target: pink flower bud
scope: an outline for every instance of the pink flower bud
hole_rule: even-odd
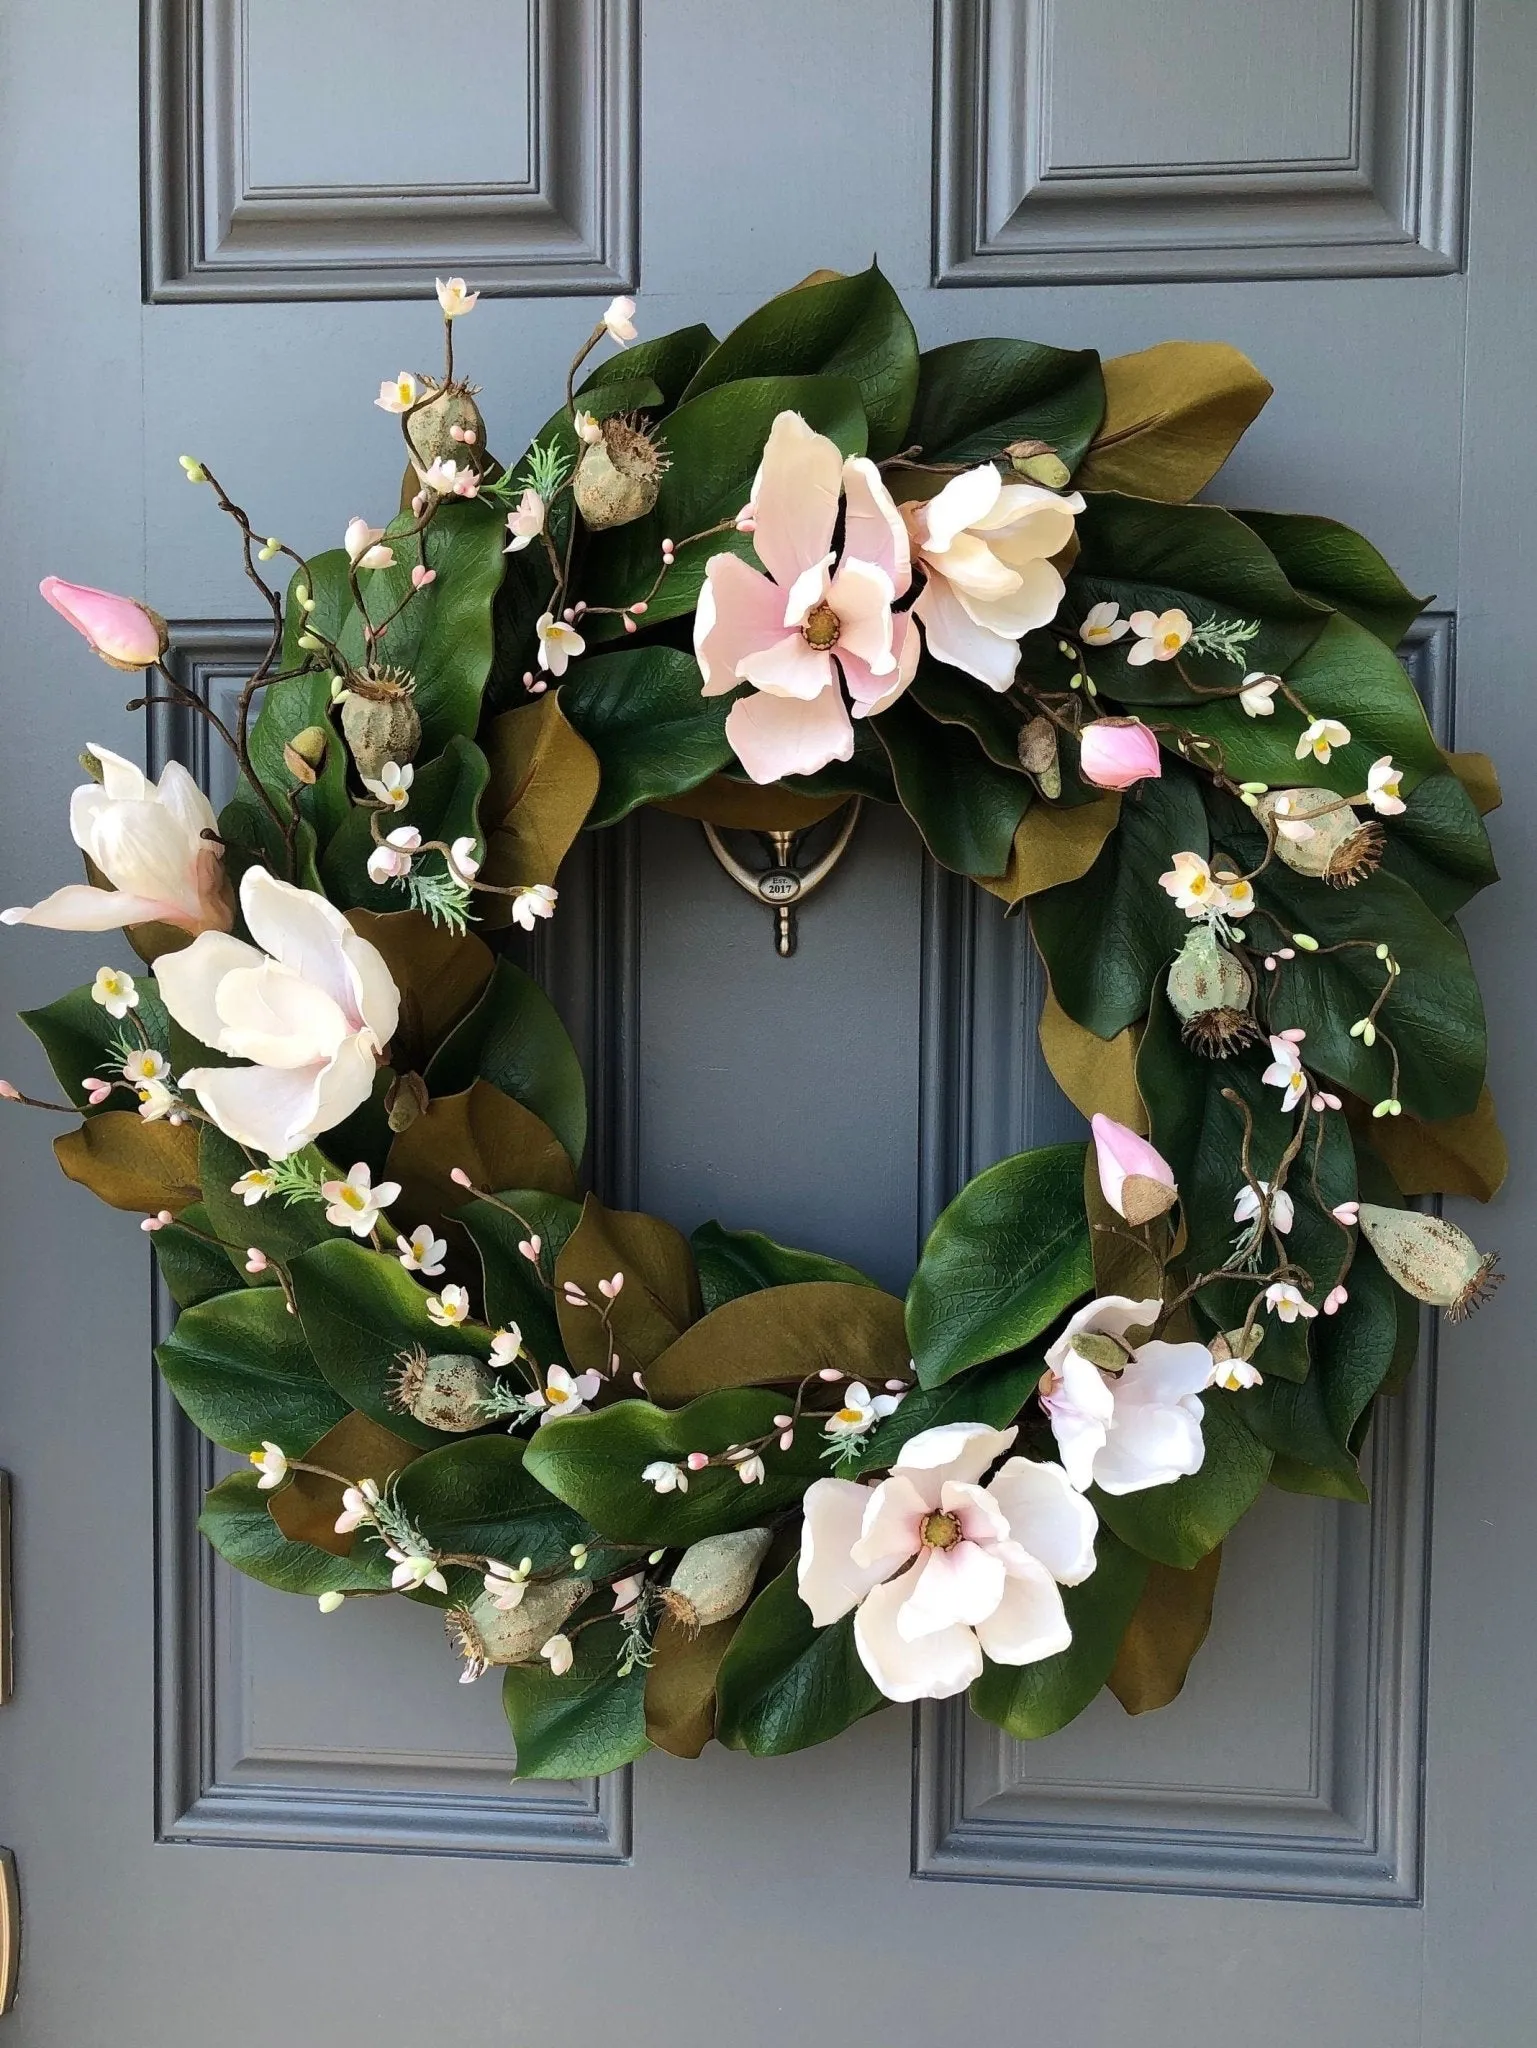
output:
[[[252,1275],[259,1275],[267,1270],[269,1262],[266,1253],[257,1246],[248,1247],[245,1263],[245,1270]]]
[[[1350,1227],[1357,1225],[1359,1218],[1359,1203],[1354,1200],[1340,1202],[1331,1211],[1332,1217],[1343,1226]]]
[[[632,634],[637,631],[636,621],[631,617],[626,614],[623,618],[623,627],[626,632]]]
[[[829,1367],[820,1370],[818,1374],[819,1379],[825,1382],[834,1382],[841,1381],[845,1376],[840,1369]]]
[[[1323,1305],[1323,1314],[1332,1316],[1349,1300],[1347,1287],[1338,1284],[1326,1298]]]
[[[783,1452],[788,1452],[794,1445],[794,1433],[791,1429],[783,1432],[778,1439],[779,1449]]]
[[[453,1183],[467,1189],[472,1188],[473,1184],[471,1177],[464,1169],[457,1167],[450,1170],[450,1178]]]
[[[1144,779],[1158,779],[1161,775],[1160,749],[1156,735],[1136,718],[1100,718],[1086,725],[1080,736],[1080,770],[1086,781],[1108,790],[1124,790]]]
[[[793,1418],[788,1414],[776,1414],[773,1419],[773,1426],[777,1429],[783,1430],[792,1426]]]
[[[113,1084],[99,1076],[87,1076],[84,1080],[85,1093],[90,1106],[98,1106],[109,1098],[113,1089]]]
[[[7,1080],[0,1080],[0,1099],[11,1100],[21,1100],[20,1092],[15,1086]],[[87,1087],[94,1085],[88,1082]]]
[[[520,1240],[517,1246],[519,1254],[531,1263],[537,1263],[542,1249],[542,1238],[536,1234],[526,1239]]]
[[[91,587],[73,585],[53,576],[45,577],[38,588],[46,601],[83,635],[94,652],[116,669],[133,672],[152,667],[165,652],[169,637],[164,619],[136,601]]]
[[[436,580],[437,572],[423,564],[418,564],[411,571],[411,581],[414,588],[420,589],[429,585]]]
[[[697,1451],[688,1454],[685,1462],[689,1471],[696,1472],[706,1468],[710,1463],[708,1455],[702,1452]]]
[[[1137,1227],[1167,1213],[1178,1196],[1173,1170],[1154,1147],[1128,1127],[1099,1113],[1091,1119],[1099,1177],[1105,1200],[1116,1213]]]

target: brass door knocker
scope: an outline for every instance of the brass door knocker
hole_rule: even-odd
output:
[[[705,820],[702,826],[711,851],[729,878],[775,912],[776,950],[781,957],[789,957],[796,948],[796,915],[798,907],[833,871],[849,844],[861,810],[862,798],[853,797],[832,845],[812,866],[802,871],[796,864],[798,844],[805,836],[805,831],[774,831],[754,833],[770,852],[770,865],[757,870],[746,865],[728,849],[715,826]]]

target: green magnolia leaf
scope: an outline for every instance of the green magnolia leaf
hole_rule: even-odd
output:
[[[581,394],[599,394],[607,384],[625,383],[639,377],[652,380],[661,393],[663,409],[669,409],[679,403],[696,372],[719,345],[709,327],[697,324],[628,347],[621,353],[604,359],[579,388]]]
[[[811,775],[786,777],[778,787],[806,797],[862,795],[880,803],[895,804],[897,797],[887,754],[874,729],[874,720],[854,720],[854,754],[847,762],[835,762]]]
[[[879,1387],[888,1377],[907,1375],[909,1356],[902,1302],[878,1289],[861,1283],[810,1281],[756,1291],[724,1304],[688,1329],[646,1367],[646,1388],[653,1400],[674,1405],[723,1387],[799,1382],[827,1369]]]
[[[786,1754],[829,1739],[885,1703],[882,1696],[864,1669],[854,1644],[852,1615],[818,1630],[797,1590],[796,1566],[790,1565],[760,1593],[747,1610],[717,1675],[717,1738],[722,1744],[761,1756]]]
[[[1148,1568],[1147,1560],[1124,1544],[1104,1525],[1096,1538],[1096,1571],[1080,1586],[1062,1590],[1073,1639],[1067,1650],[1036,1663],[1013,1667],[989,1663],[968,1692],[973,1711],[1023,1741],[1051,1734],[1075,1718],[1102,1688],[1113,1666],[1123,1636],[1143,1590]]]
[[[655,581],[664,536],[678,542],[676,564],[649,602],[647,627],[693,612],[710,555],[732,551],[754,561],[750,536],[736,532],[733,522],[748,498],[774,418],[783,410],[796,411],[849,455],[865,452],[866,428],[858,385],[844,376],[748,377],[687,398],[668,419],[664,438],[671,460],[655,510],[648,517],[591,537],[582,587],[589,605],[622,605],[645,597]],[[590,640],[621,630],[616,622],[589,615],[582,628]],[[682,545],[726,521],[726,530]]]
[[[88,1103],[84,1080],[96,1076],[116,1082],[122,1080],[123,1059],[115,1048],[120,1039],[135,1047],[143,1043],[168,1055],[171,1051],[171,1025],[152,977],[135,976],[138,1001],[128,1018],[114,1020],[92,996],[89,984],[73,990],[44,1007],[20,1012],[20,1018],[42,1045],[60,1087],[86,1118],[103,1113],[105,1108],[122,1109],[133,1101],[127,1093],[115,1092],[104,1106],[93,1109]]]
[[[517,1323],[528,1351],[543,1367],[563,1359],[564,1349],[554,1303],[553,1271],[561,1249],[581,1217],[580,1203],[536,1190],[515,1190],[500,1194],[497,1203],[476,1200],[457,1212],[457,1218],[472,1238],[481,1256],[487,1319],[496,1327]],[[537,1269],[517,1248],[535,1236],[541,1240]]]
[[[524,1469],[525,1445],[504,1434],[492,1434],[459,1439],[412,1461],[399,1476],[395,1487],[401,1508],[439,1551],[486,1555],[516,1566],[526,1556],[536,1572],[569,1566],[571,1547],[588,1534],[579,1517],[549,1494]]]
[[[935,1388],[970,1367],[1027,1345],[1093,1286],[1093,1267],[1082,1193],[1084,1145],[1068,1144],[1040,1148],[1012,1157],[978,1175],[943,1212],[929,1236],[907,1297],[907,1327],[919,1379],[925,1388]]]
[[[587,1629],[575,1638],[575,1658],[571,1672],[557,1679],[546,1664],[508,1666],[503,1679],[503,1703],[517,1752],[515,1775],[520,1779],[567,1779],[601,1775],[635,1761],[650,1745],[645,1726],[646,1668],[639,1664],[623,1677],[618,1669],[623,1639],[620,1623],[609,1621]]]
[[[1202,1396],[1204,1457],[1196,1474],[1137,1492],[1113,1496],[1094,1489],[1093,1499],[1103,1524],[1141,1555],[1181,1569],[1189,1569],[1215,1549],[1258,1498],[1270,1471],[1271,1452],[1245,1423],[1247,1397],[1213,1390]]]
[[[342,908],[398,913],[409,902],[402,884],[373,882],[366,865],[374,847],[373,825],[376,818],[380,835],[405,826],[417,828],[424,842],[437,840],[450,845],[463,836],[474,840],[478,850],[484,847],[478,811],[491,774],[486,757],[470,739],[451,735],[441,756],[417,770],[406,806],[396,813],[382,813],[362,807],[350,809],[322,856],[321,873],[328,898]],[[419,869],[442,876],[448,871],[444,855],[435,852],[419,856]]]
[[[268,1495],[258,1490],[256,1472],[243,1470],[222,1481],[206,1495],[197,1527],[220,1556],[243,1574],[282,1591],[316,1596],[328,1592],[387,1592],[392,1567],[379,1548],[359,1544],[349,1556],[335,1555],[307,1543],[287,1541],[267,1510]]]
[[[1005,1358],[980,1367],[939,1388],[918,1388],[906,1394],[896,1412],[882,1420],[854,1451],[831,1468],[840,1477],[849,1478],[891,1467],[904,1444],[921,1432],[951,1423],[982,1423],[999,1430],[1008,1426],[1017,1416],[1039,1382],[1046,1366],[1042,1357],[1024,1355]]]
[[[924,655],[906,697],[939,723],[968,729],[991,761],[1019,778],[1019,740],[1023,722],[1019,711],[1004,696],[977,686],[975,680]]]
[[[596,657],[579,664],[561,690],[561,705],[570,723],[595,751],[603,771],[599,795],[586,823],[592,829],[613,824],[637,807],[689,791],[725,766],[733,756],[724,729],[730,698],[702,696],[702,677],[694,658],[673,647],[654,645]]]
[[[611,1541],[646,1546],[685,1546],[705,1536],[764,1524],[799,1501],[808,1484],[823,1473],[820,1434],[802,1424],[788,1453],[773,1444],[763,1453],[766,1476],[762,1483],[743,1485],[733,1468],[715,1467],[687,1474],[687,1489],[660,1493],[642,1475],[651,1464],[684,1465],[690,1453],[720,1454],[730,1446],[774,1435],[774,1417],[783,1408],[783,1397],[765,1390],[745,1388],[710,1394],[679,1409],[665,1410],[640,1401],[620,1401],[589,1414],[554,1420],[539,1429],[527,1448],[525,1469]]]
[[[220,1245],[207,1243],[207,1236],[213,1234],[211,1220],[202,1204],[194,1204],[183,1211],[180,1220],[153,1233],[152,1248],[162,1280],[178,1308],[187,1309],[204,1300],[224,1294],[245,1283],[245,1277],[231,1253]]]
[[[905,446],[919,378],[918,346],[912,323],[891,285],[873,263],[866,272],[799,286],[768,301],[731,332],[699,367],[685,395],[686,401],[736,381],[763,378],[826,376],[850,379],[856,384],[869,426],[869,454],[879,460]]]
[[[1082,879],[1037,894],[1030,899],[1031,929],[1050,973],[1053,995],[1072,1020],[1104,1039],[1111,1039],[1146,1012],[1156,976],[1179,949],[1191,927],[1157,880],[1181,850],[1207,855],[1210,837],[1199,785],[1191,771],[1166,756],[1161,780],[1141,783],[1123,797],[1119,826]]]
[[[296,1318],[289,1313],[281,1288],[241,1288],[184,1310],[167,1339],[156,1350],[157,1365],[181,1407],[203,1434],[230,1451],[248,1453],[273,1440],[291,1457],[300,1456],[348,1412],[349,1406],[322,1377]]]
[[[1444,919],[1454,916],[1474,894],[1499,879],[1486,827],[1461,781],[1448,771],[1427,775],[1415,788],[1405,813],[1382,821],[1386,839],[1383,866],[1416,891],[1436,915]]]
[[[576,1052],[553,1004],[534,979],[503,958],[480,1000],[438,1050],[423,1076],[432,1095],[452,1095],[469,1089],[478,1077],[530,1109],[553,1131],[572,1161],[580,1160],[587,1141],[586,1086]]]
[[[210,1123],[203,1124],[199,1141],[199,1164],[204,1208],[215,1235],[235,1250],[255,1247],[283,1265],[311,1246],[336,1240],[336,1229],[326,1221],[324,1203],[269,1195],[251,1205],[233,1191],[234,1183],[254,1170],[268,1168],[267,1159],[235,1143]],[[304,1166],[324,1179],[336,1171],[313,1146],[305,1148],[291,1163]]]
[[[644,1372],[700,1314],[698,1283],[688,1242],[668,1222],[641,1213],[611,1210],[588,1194],[580,1220],[555,1257],[556,1308],[566,1354],[574,1370]],[[622,1273],[622,1290],[607,1304],[601,1288]],[[573,1288],[586,1300],[570,1299]]]
[[[489,1358],[489,1335],[482,1327],[463,1325],[447,1330],[435,1324],[426,1311],[427,1295],[395,1259],[350,1242],[333,1242],[310,1249],[291,1263],[290,1278],[305,1340],[329,1383],[350,1405],[408,1442],[432,1449],[444,1442],[444,1436],[395,1406],[391,1394],[392,1380],[403,1355],[420,1346],[432,1355],[443,1351]]]
[[[937,723],[904,698],[872,722],[889,756],[899,798],[921,833],[931,854],[943,866],[967,875],[1001,875],[1008,864],[1016,829],[1034,797],[1033,786],[1021,770],[997,765],[963,726]]]
[[[906,437],[932,462],[980,463],[998,456],[1012,441],[1037,440],[1047,443],[1072,469],[1078,465],[1100,424],[1106,402],[1098,352],[1063,350],[1041,344],[1005,339],[978,339],[953,343],[925,352],[920,359],[918,391]]]
[[[1295,588],[1332,606],[1375,634],[1391,650],[1396,649],[1429,601],[1414,596],[1371,543],[1345,525],[1319,516],[1244,510],[1237,514],[1269,547]]]
[[[698,1272],[704,1308],[707,1313],[754,1291],[810,1281],[836,1282],[873,1288],[876,1283],[850,1265],[823,1255],[782,1246],[761,1232],[730,1230],[712,1220],[696,1228],[690,1240]]]

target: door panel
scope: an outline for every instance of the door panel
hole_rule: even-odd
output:
[[[989,332],[1122,352],[1183,335],[1230,339],[1259,361],[1278,393],[1213,492],[1225,502],[1327,511],[1365,529],[1435,606],[1405,655],[1447,741],[1496,747],[1519,790],[1532,722],[1508,717],[1529,669],[1523,488],[1536,465],[1520,265],[1537,211],[1526,129],[1537,78],[1537,22],[1519,0],[1280,0],[1262,12],[1184,0],[446,0],[431,15],[374,0],[145,0],[141,48],[131,8],[57,0],[8,22],[4,95],[8,530],[0,558],[8,779],[0,853],[16,901],[54,884],[79,743],[142,744],[112,676],[61,635],[32,592],[47,571],[146,593],[175,619],[188,677],[224,694],[260,623],[205,493],[186,491],[174,457],[196,449],[262,524],[318,546],[395,497],[399,455],[368,401],[379,378],[436,352],[430,276],[463,269],[487,294],[462,339],[502,449],[521,446],[549,412],[573,344],[611,291],[637,284],[645,333],[704,318],[717,332],[812,267],[882,260],[928,343]],[[1531,2033],[1525,1910],[1533,1879],[1530,1389],[1519,1276],[1469,1331],[1447,1333],[1440,1419],[1430,1352],[1375,1436],[1371,1511],[1270,1494],[1228,1547],[1212,1636],[1173,1708],[1132,1720],[1110,1701],[1028,1750],[950,1708],[886,1713],[797,1759],[655,1757],[598,1784],[512,1785],[493,1686],[460,1689],[429,1612],[364,1604],[332,1618],[229,1575],[195,1536],[196,1500],[217,1465],[148,1376],[152,1313],[142,1241],[54,1175],[37,1121],[0,1130],[0,1457],[17,1478],[18,1696],[0,1715],[0,1839],[17,1852],[27,1918],[21,2006],[5,2025],[25,2048],[252,2047],[270,2035],[560,2045],[865,2040],[916,2048],[957,2030],[1179,2047],[1517,2048]],[[948,1193],[992,1159],[1076,1128],[1034,1047],[1040,981],[1020,923],[932,868],[901,818],[867,815],[842,868],[803,912],[791,961],[688,822],[651,813],[583,848],[533,960],[569,1018],[594,1082],[594,1184],[689,1226],[711,1214],[847,1257],[897,1288]],[[1506,890],[1470,920],[1492,1006],[1495,1086],[1516,1148],[1532,1120],[1520,1057],[1531,949],[1513,946],[1532,854],[1505,829]],[[17,931],[0,950],[0,1064],[20,1078],[32,1056],[11,1010],[94,972],[99,942]],[[1489,1231],[1518,1277],[1531,1256],[1530,1195],[1519,1186]],[[149,737],[159,759],[189,742],[166,720]]]

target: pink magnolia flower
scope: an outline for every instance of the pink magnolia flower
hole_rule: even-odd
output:
[[[1178,1196],[1174,1173],[1160,1153],[1146,1140],[1126,1126],[1097,1112],[1091,1120],[1101,1187],[1108,1205],[1119,1215],[1137,1226],[1167,1212]]]
[[[152,667],[164,653],[170,636],[163,617],[136,601],[91,587],[74,585],[52,575],[43,579],[39,587],[41,595],[63,617],[80,632],[100,658],[119,670],[134,672]]]
[[[1125,790],[1141,780],[1161,778],[1160,748],[1155,733],[1135,718],[1098,718],[1084,727],[1080,737],[1080,769],[1086,781],[1108,790]]]
[[[711,557],[696,611],[694,644],[707,696],[727,694],[744,681],[754,686],[728,713],[726,735],[748,775],[760,785],[852,758],[855,737],[839,676],[858,718],[882,711],[908,687],[919,655],[918,637],[905,616],[893,616],[892,605],[910,586],[911,566],[906,530],[875,466],[865,458],[843,458],[834,443],[789,411],[774,421],[752,494],[753,546],[766,575],[733,554]],[[842,497],[845,547],[835,570],[832,542]]]

